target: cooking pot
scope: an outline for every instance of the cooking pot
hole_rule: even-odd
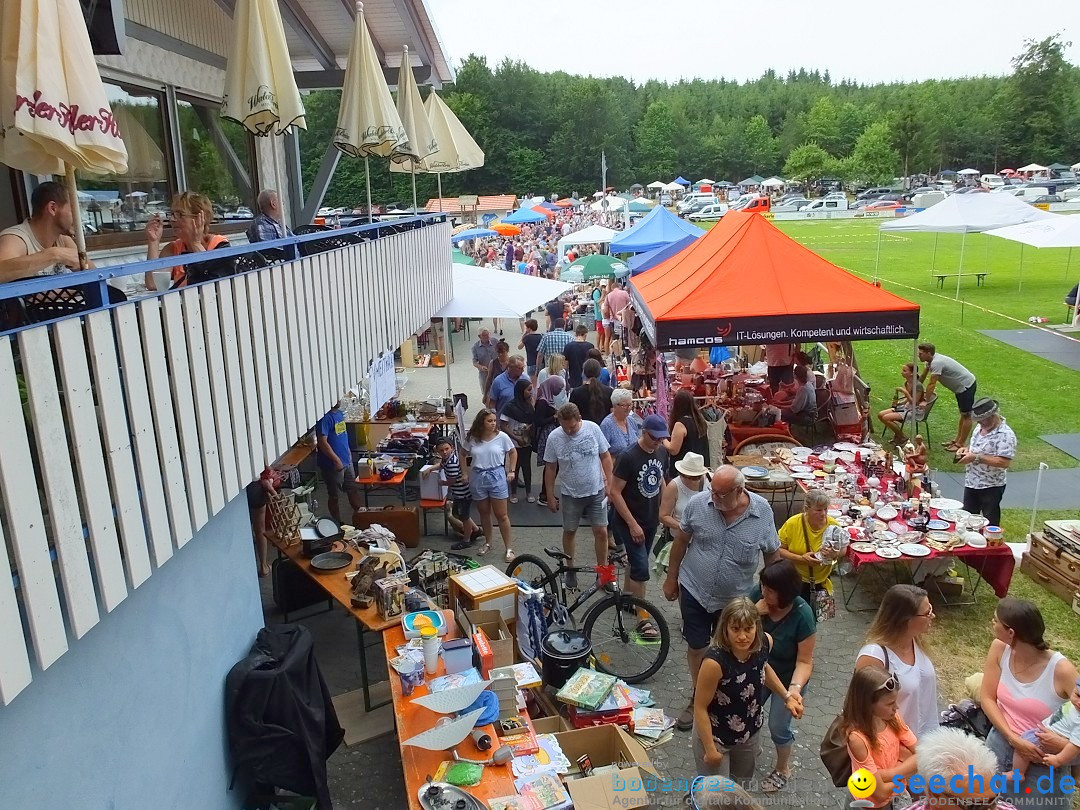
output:
[[[545,684],[559,690],[579,668],[587,667],[592,651],[591,642],[581,631],[568,629],[557,629],[548,633],[543,642],[542,648],[543,656],[543,677]]]

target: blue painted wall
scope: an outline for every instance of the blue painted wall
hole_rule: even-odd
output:
[[[214,809],[239,807],[237,791],[228,792],[229,768],[224,719],[224,679],[232,665],[246,654],[263,621],[246,500],[241,493],[144,583],[45,672],[35,672],[32,684],[7,707],[0,707],[0,808],[93,808],[97,810],[134,810],[174,808]]]

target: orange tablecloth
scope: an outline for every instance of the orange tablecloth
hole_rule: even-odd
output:
[[[412,698],[428,694],[426,683],[416,687],[408,698],[401,695],[401,680],[388,664],[391,674],[391,689],[409,810],[421,810],[417,792],[429,776],[433,775],[442,761],[452,759],[452,753],[445,751],[432,751],[400,744],[405,740],[433,727],[441,715],[412,703]],[[516,794],[511,765],[507,764],[485,767],[480,785],[464,789],[486,802],[491,799]],[[387,661],[397,655],[397,647],[405,643],[404,631],[400,623],[384,632],[383,638]],[[466,758],[487,759],[492,752],[478,752],[470,738],[466,738],[458,747],[458,754]],[[450,630],[444,639],[458,638],[456,621],[452,611],[444,609],[443,614]],[[445,667],[440,656],[437,672],[428,679],[445,675]],[[490,725],[482,728],[494,740],[498,739],[494,727]]]

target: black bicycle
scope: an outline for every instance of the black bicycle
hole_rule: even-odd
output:
[[[570,557],[558,548],[544,548],[544,554],[558,562],[555,572],[539,555],[519,554],[507,566],[506,573],[535,588],[546,592],[548,597],[564,606],[571,615],[602,588],[608,594],[589,606],[584,614],[582,631],[590,641],[598,669],[633,684],[646,680],[656,673],[666,660],[670,647],[670,632],[666,621],[655,605],[646,600],[622,591],[618,584],[614,565],[594,566],[569,566]],[[569,573],[597,577],[587,589],[580,591],[572,603],[567,602],[568,592],[564,576]]]

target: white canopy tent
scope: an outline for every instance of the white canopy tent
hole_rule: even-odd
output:
[[[974,193],[961,195],[951,195],[941,202],[916,214],[886,222],[880,227],[877,254],[880,260],[880,237],[882,232],[912,232],[955,233],[964,234],[961,250],[960,266],[957,272],[957,286],[956,297],[959,297],[960,284],[962,276],[966,236],[969,232],[983,232],[1012,225],[1044,220],[1058,216],[1036,208],[1011,195]],[[877,277],[877,260],[874,271]]]
[[[1080,216],[1070,216],[1051,214],[1049,218],[987,231],[987,235],[994,236],[1022,243],[1020,268],[1022,285],[1023,255],[1023,246],[1027,245],[1037,248],[1065,248],[1069,250],[1065,273],[1065,278],[1069,278],[1071,269],[1072,249],[1080,246]]]
[[[703,178],[698,181],[695,185],[714,185],[715,181],[707,178]]]
[[[651,189],[662,189],[666,188],[666,184],[664,182],[657,180],[647,185],[646,188]]]
[[[1016,170],[1021,173],[1027,173],[1044,172],[1048,170],[1047,167],[1036,163],[1032,163],[1018,169]]]
[[[964,169],[960,170],[956,174],[963,176],[973,176],[981,174],[977,169],[969,168]]]
[[[769,178],[762,182],[761,186],[768,188],[781,188],[786,186],[786,181],[780,178],[774,176]]]
[[[1080,162],[1077,163],[1072,165],[1071,168],[1074,171],[1080,171]]]
[[[521,318],[570,289],[572,285],[562,282],[494,269],[477,267],[454,263],[452,267],[453,298],[432,317],[444,319],[444,335],[448,335],[447,323],[450,318]],[[450,380],[450,365],[447,361],[447,395],[452,397],[452,386]]]
[[[604,211],[615,212],[620,211],[627,206],[629,202],[627,199],[613,195],[611,195],[597,200],[589,206],[591,211],[599,212]]]
[[[680,184],[675,182],[671,182],[664,185],[663,189],[667,191],[680,192],[684,190],[683,186]]]
[[[609,244],[619,232],[601,225],[593,225],[581,230],[567,235],[558,240],[558,251],[560,260],[566,254],[567,248],[573,245],[588,244]]]

